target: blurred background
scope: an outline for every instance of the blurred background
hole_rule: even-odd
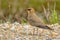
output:
[[[26,21],[24,17],[22,16],[27,16],[23,13],[25,13],[25,9],[27,9],[29,7],[33,7],[35,9],[36,13],[39,17],[41,17],[44,22],[44,23],[49,24],[51,24],[60,23],[60,0],[0,0],[0,23],[3,23],[8,21],[11,22],[15,22],[15,21],[19,22],[21,19],[22,23],[26,23]]]

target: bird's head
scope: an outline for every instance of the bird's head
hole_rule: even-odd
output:
[[[29,13],[35,13],[35,12],[34,8],[28,8],[27,11]]]

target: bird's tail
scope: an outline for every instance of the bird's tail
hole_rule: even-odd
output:
[[[37,27],[45,29],[53,30],[53,29],[47,26],[41,25],[37,26]]]

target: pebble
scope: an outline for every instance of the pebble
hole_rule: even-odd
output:
[[[0,37],[2,37],[2,40],[13,39],[13,40],[60,40],[60,29],[59,28],[60,28],[60,25],[59,24],[53,24],[48,26],[52,26],[52,28],[54,29],[54,31],[51,30],[47,30],[47,29],[41,29],[41,28],[37,28],[37,27],[32,26],[28,24],[25,24],[25,25],[20,24],[18,22],[14,22],[14,23],[9,23],[10,22],[2,23],[2,24],[0,24],[0,33],[2,33],[2,35],[0,35]],[[3,31],[3,29],[7,29],[7,30]],[[12,37],[12,35],[15,35]],[[13,31],[15,31],[14,33]],[[5,35],[6,37],[4,37]],[[6,31],[6,32],[5,31]],[[10,33],[11,33],[11,34]],[[7,36],[6,35],[7,35]],[[10,36],[9,35],[10,35]],[[10,38],[9,38],[10,37]]]

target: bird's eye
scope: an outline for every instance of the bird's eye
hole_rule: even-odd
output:
[[[32,9],[27,9],[30,11]]]

